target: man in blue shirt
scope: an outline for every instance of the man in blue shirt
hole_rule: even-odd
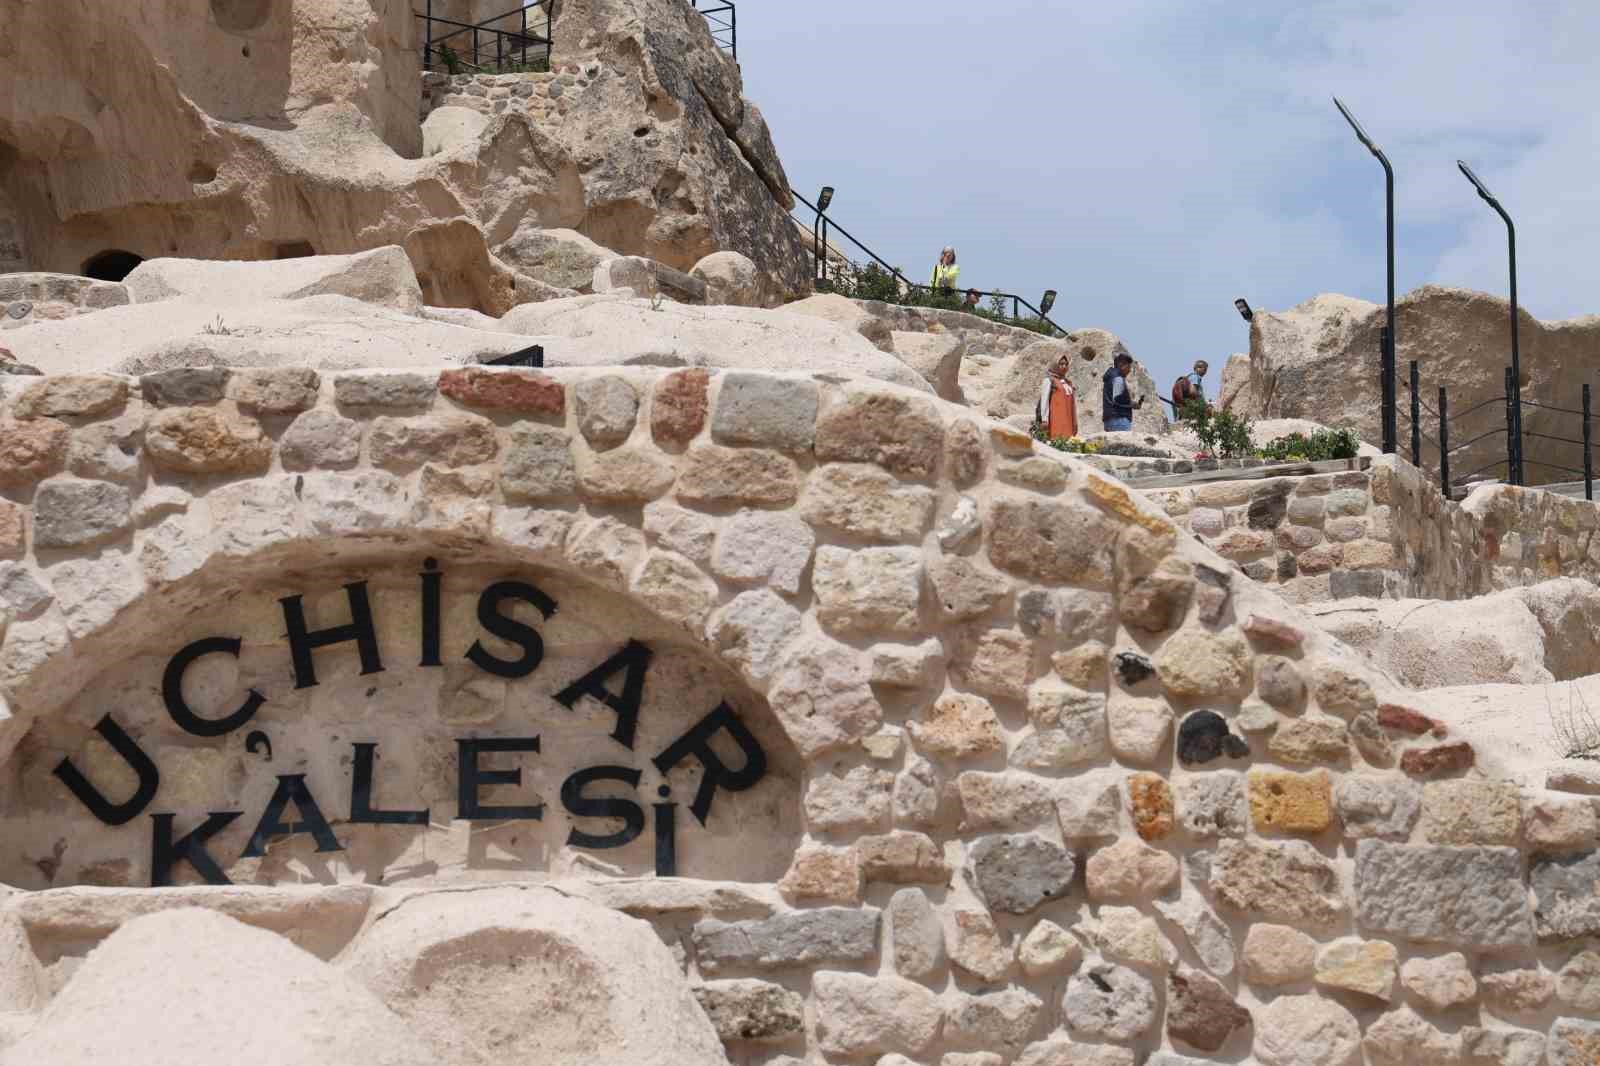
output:
[[[1133,358],[1125,352],[1116,356],[1111,367],[1103,374],[1102,407],[1103,426],[1106,432],[1133,430],[1133,412],[1143,406],[1144,398],[1133,399],[1128,387],[1127,376],[1133,366]]]

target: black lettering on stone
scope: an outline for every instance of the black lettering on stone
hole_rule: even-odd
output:
[[[658,877],[676,876],[675,814],[678,803],[658,803],[653,805],[655,816],[655,872]]]
[[[246,724],[266,701],[265,697],[253,688],[249,690],[243,703],[231,714],[219,719],[210,719],[199,716],[186,703],[182,691],[183,678],[189,666],[196,660],[208,654],[225,653],[238,658],[243,643],[240,638],[209,637],[194,642],[181,649],[170,659],[163,676],[162,687],[164,702],[169,715],[179,727],[196,736],[215,737],[224,735]]]
[[[361,824],[400,825],[428,825],[430,810],[380,810],[373,807],[373,781],[375,754],[377,745],[373,743],[355,743],[350,822]]]
[[[305,774],[290,774],[278,776],[279,783],[241,857],[258,857],[264,854],[269,839],[308,833],[315,839],[317,853],[344,851],[305,783]],[[304,821],[296,823],[284,822],[284,816],[290,803],[294,804]]]
[[[421,574],[421,659],[419,665],[425,667],[437,667],[442,665],[440,656],[441,640],[441,597],[442,573],[437,569],[438,563],[434,558],[427,558],[424,563],[424,570]]]
[[[478,794],[482,787],[492,785],[521,785],[521,769],[493,770],[479,768],[478,761],[480,754],[511,752],[540,752],[540,739],[536,736],[531,738],[458,739],[458,818],[466,820],[498,821],[513,820],[543,820],[543,803],[523,806],[491,806],[480,803]]]
[[[596,849],[611,849],[625,846],[641,834],[645,826],[644,810],[636,803],[624,798],[590,798],[583,795],[585,786],[597,781],[617,781],[636,789],[642,775],[639,770],[618,766],[595,766],[575,772],[562,783],[560,795],[563,806],[575,818],[616,818],[624,821],[621,829],[609,835],[591,834],[573,826],[567,839],[567,845]]]
[[[349,624],[314,631],[307,631],[302,596],[296,595],[280,599],[285,618],[297,689],[318,685],[312,653],[316,649],[352,640],[356,641],[362,665],[361,675],[366,675],[384,671],[368,599],[366,581],[344,585],[353,619]]]
[[[109,826],[119,826],[127,823],[144,810],[155,796],[160,782],[159,769],[135,741],[108,713],[95,725],[95,730],[132,768],[138,779],[134,794],[121,804],[110,801],[79,771],[69,758],[63,758],[52,772],[98,820]]]
[[[542,637],[534,628],[498,611],[500,604],[507,599],[519,600],[532,604],[547,621],[557,609],[557,603],[534,586],[520,582],[509,581],[492,584],[480,596],[477,613],[480,624],[490,633],[522,648],[522,655],[516,660],[503,660],[489,653],[479,641],[475,641],[467,653],[467,658],[486,672],[505,678],[520,678],[531,674],[542,662],[544,647]]]
[[[555,700],[570,710],[582,696],[587,695],[611,708],[617,714],[617,723],[611,737],[631,751],[633,747],[646,674],[653,654],[650,648],[637,640],[630,640],[621,649],[593,670],[573,682],[555,696]],[[627,672],[620,695],[609,691],[604,683],[624,668]]]
[[[691,756],[702,764],[704,773],[690,809],[701,825],[705,825],[717,788],[723,788],[731,792],[743,791],[756,785],[766,773],[767,757],[759,743],[727,703],[723,702],[652,761],[657,770],[664,774]],[[710,746],[710,739],[720,731],[726,732],[736,743],[745,757],[744,765],[737,770],[730,769]]]
[[[174,813],[152,814],[153,824],[151,887],[163,887],[172,885],[172,871],[178,862],[185,861],[211,885],[228,885],[230,881],[206,850],[207,841],[232,823],[243,812],[212,812],[202,824],[180,839],[173,841]]]

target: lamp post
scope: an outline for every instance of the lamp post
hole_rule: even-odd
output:
[[[1395,270],[1394,209],[1394,177],[1392,168],[1384,153],[1370,138],[1346,106],[1334,96],[1336,106],[1352,128],[1358,139],[1380,162],[1385,172],[1386,194],[1387,295],[1386,304],[1386,328],[1381,344],[1382,418],[1382,451],[1388,454],[1397,451],[1396,376]]]
[[[1524,485],[1522,462],[1522,438],[1520,393],[1521,385],[1519,342],[1519,320],[1516,271],[1515,231],[1511,217],[1464,161],[1458,160],[1458,168],[1475,188],[1479,196],[1495,210],[1505,223],[1507,230],[1509,266],[1511,333],[1512,405],[1512,421],[1516,442],[1514,468],[1508,472],[1514,485]]]
[[[1253,312],[1246,300],[1242,298],[1238,298],[1233,302],[1236,309],[1241,316],[1247,323],[1253,321]]]
[[[1040,313],[1041,317],[1046,316],[1052,308],[1057,297],[1057,291],[1053,289],[1047,289],[1043,294],[1040,303]]]
[[[821,290],[827,288],[826,222],[825,213],[836,190],[831,186],[823,186],[819,194],[816,207],[817,215],[813,230],[814,248],[818,263],[818,275],[816,287]]]

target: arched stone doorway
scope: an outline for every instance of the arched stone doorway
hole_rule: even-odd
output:
[[[196,883],[396,883],[582,876],[595,872],[772,882],[784,875],[800,834],[800,759],[759,695],[651,609],[557,569],[528,566],[507,552],[450,552],[448,545],[342,544],[337,538],[270,551],[258,559],[216,560],[169,588],[148,592],[120,615],[116,650],[94,657],[87,682],[59,711],[36,724],[11,757],[16,771],[0,780],[0,882],[31,889],[83,884],[130,886]]]

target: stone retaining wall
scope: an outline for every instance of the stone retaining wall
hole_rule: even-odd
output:
[[[127,288],[119,282],[101,281],[81,276],[49,273],[0,273],[0,331],[17,328],[41,321],[62,319],[132,302]],[[5,240],[0,233],[0,245]]]
[[[571,63],[557,71],[541,73],[451,75],[429,72],[422,74],[421,118],[425,119],[434,108],[447,106],[468,108],[490,116],[513,110],[521,112],[537,122],[567,113],[570,104],[562,100],[565,94],[584,90],[598,73],[598,67],[592,63],[586,66]]]
[[[1279,588],[1288,600],[1303,603],[1362,596],[1459,600],[1564,575],[1600,582],[1599,509],[1592,503],[1538,490],[1499,485],[1479,487],[1462,503],[1447,502],[1425,475],[1396,455],[1374,459],[1370,470],[1261,480],[1213,482],[1192,487],[1145,490],[1144,494],[1209,547],[1238,564],[1253,579]]]
[[[518,580],[583,585],[660,621],[659,648],[700,656],[749,687],[742,714],[780,730],[799,755],[797,844],[741,838],[790,860],[776,882],[743,883],[709,868],[697,880],[633,878],[595,861],[569,867],[589,897],[644,919],[672,949],[738,1063],[899,1063],[1148,1066],[1254,1061],[1266,1066],[1590,1062],[1600,1041],[1600,860],[1595,799],[1499,782],[1469,741],[1407,706],[1407,693],[1118,483],[961,408],[876,382],[704,370],[345,372],[202,369],[0,382],[0,799],[0,871],[31,888],[5,899],[0,919],[26,922],[32,951],[66,972],[116,917],[182,898],[335,950],[411,894],[474,906],[459,884],[548,877],[554,858],[520,850],[502,826],[454,818],[453,791],[434,791],[432,826],[363,827],[344,821],[337,790],[351,771],[329,757],[303,771],[347,840],[365,831],[400,834],[361,872],[318,859],[303,831],[276,842],[282,864],[254,867],[260,888],[153,896],[135,886],[102,890],[90,908],[78,889],[89,868],[68,834],[46,849],[38,827],[81,814],[48,769],[88,749],[52,750],[154,683],[103,679],[170,642],[189,619],[291,581],[335,596],[349,568],[391,565],[407,574],[476,565]],[[1162,501],[1187,524],[1216,511],[1221,548],[1270,559],[1282,527],[1316,529],[1326,542],[1388,566],[1395,478],[1385,467],[1296,485],[1214,486]],[[373,707],[397,731],[423,729],[455,704],[408,703],[401,688]],[[381,862],[440,830],[457,835],[461,865]],[[225,673],[189,698],[228,707],[248,678]],[[385,690],[376,675],[325,708],[339,714]],[[193,767],[237,740],[182,737]],[[318,914],[338,893],[341,932],[317,934]],[[199,795],[181,809],[186,829],[222,801]],[[281,640],[282,628],[244,627],[247,645]],[[353,678],[354,649],[319,651]],[[288,729],[308,713],[290,704],[271,720]]]

